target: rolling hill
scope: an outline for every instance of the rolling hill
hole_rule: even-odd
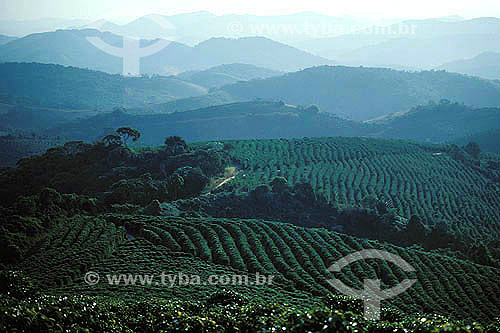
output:
[[[331,61],[262,37],[248,37],[238,39],[212,38],[191,47],[175,42],[171,42],[162,50],[155,54],[141,59],[141,74],[177,74],[181,72],[192,70],[203,70],[224,64],[241,63],[282,71],[291,71],[318,65],[331,64]],[[97,70],[113,74],[122,74],[122,59],[108,54],[93,46],[85,37],[98,37],[110,45],[121,47],[123,38],[114,34],[91,29],[84,30],[60,30],[53,32],[34,34],[16,40],[0,47],[0,61],[7,62],[33,62],[57,64]],[[152,44],[156,40],[141,40],[142,48]]]
[[[114,33],[119,35],[136,36],[143,38],[158,38],[164,36],[175,36],[176,41],[193,46],[203,41],[213,37],[239,38],[261,36],[294,46],[299,45],[302,41],[317,37],[325,32],[317,30],[316,25],[327,24],[332,26],[340,25],[347,30],[356,25],[368,24],[372,20],[365,18],[360,18],[335,16],[329,16],[322,13],[308,12],[302,12],[285,15],[276,15],[266,16],[230,13],[223,15],[217,15],[204,11],[171,15],[162,15],[154,14],[140,17],[126,24],[120,25],[101,20],[81,28],[93,28]],[[308,22],[310,26],[309,30],[302,29]],[[316,32],[311,29],[311,24],[315,24]],[[389,19],[385,22],[393,23],[396,19]],[[340,34],[336,32],[326,32],[328,34]],[[286,27],[292,27],[289,31]]]
[[[500,154],[500,149],[499,145],[500,139],[500,127],[491,129],[479,132],[466,136],[458,138],[452,141],[454,143],[460,145],[465,145],[471,142],[476,142],[480,146],[482,150],[493,153]]]
[[[15,37],[11,37],[3,35],[0,35],[0,46],[6,44],[11,41],[16,39]]]
[[[18,20],[6,19],[0,20],[0,34],[9,35],[7,36],[23,37],[31,34],[52,31],[59,29],[65,29],[85,25],[90,23],[90,20],[80,19],[50,18],[41,18],[39,19]]]
[[[478,55],[470,59],[458,60],[451,62],[445,64],[439,67],[439,69],[444,69],[451,72],[454,72],[481,77],[494,80],[500,80],[500,53],[486,52]]]
[[[500,52],[500,34],[457,34],[455,35],[438,36],[429,38],[407,37],[402,37],[388,40],[379,44],[366,46],[346,53],[336,58],[337,62],[344,64],[357,66],[361,65],[368,66],[381,66],[386,67],[397,66],[420,69],[433,69],[445,63],[461,59],[473,57],[483,52]]]
[[[305,311],[315,306],[325,306],[325,298],[337,293],[327,282],[334,277],[355,288],[362,288],[364,279],[380,278],[382,287],[387,288],[408,278],[418,280],[407,292],[384,302],[384,315],[395,320],[404,314],[431,317],[433,313],[471,321],[489,322],[499,315],[497,297],[499,269],[491,266],[474,263],[453,252],[446,254],[424,251],[418,247],[406,248],[319,228],[300,227],[285,223],[288,216],[282,216],[279,221],[239,218],[215,218],[198,211],[178,216],[159,216],[132,204],[111,204],[102,198],[121,190],[117,185],[137,186],[135,191],[127,191],[123,202],[129,202],[134,196],[151,195],[144,203],[156,200],[158,186],[189,162],[190,169],[199,167],[214,172],[225,164],[238,162],[241,171],[232,182],[235,188],[268,183],[277,173],[295,184],[306,174],[316,192],[329,181],[333,194],[348,199],[370,193],[385,194],[397,207],[439,220],[438,214],[473,214],[466,219],[439,228],[475,230],[471,237],[485,232],[492,237],[496,225],[479,224],[472,215],[498,213],[498,196],[488,194],[488,180],[474,167],[458,162],[445,152],[435,156],[436,151],[445,147],[381,140],[334,138],[313,140],[228,141],[218,151],[213,144],[193,146],[191,151],[173,155],[162,149],[132,152],[125,148],[75,143],[49,151],[44,156],[23,161],[18,169],[1,171],[2,196],[12,195],[9,187],[21,178],[25,187],[16,189],[22,195],[3,211],[7,214],[0,235],[3,240],[0,261],[8,262],[30,282],[30,287],[52,296],[102,297],[95,303],[104,306],[104,298],[136,300],[160,295],[166,299],[175,297],[179,303],[195,298],[201,302],[213,302],[217,299],[224,304],[241,304],[241,298],[250,297],[257,302],[289,304]],[[273,286],[255,284],[231,286],[237,299],[214,295],[221,287],[200,283],[186,289],[184,285],[130,284],[119,287],[106,279],[109,274],[135,274],[155,275],[181,273],[200,276],[204,281],[211,275],[273,275]],[[384,250],[399,256],[415,268],[415,272],[406,272],[391,264],[374,260],[356,262],[334,274],[326,269],[344,256],[364,249]],[[332,309],[359,312],[359,305],[338,298]],[[260,190],[248,192],[253,196],[253,205],[261,204],[270,193]],[[88,271],[100,274],[102,279],[95,284],[85,283],[84,276]],[[63,193],[44,188],[47,183],[55,184]],[[214,159],[217,155],[228,153],[231,160]],[[408,188],[399,176],[403,172],[407,173]],[[306,210],[312,205],[307,196],[302,202]],[[79,173],[86,180],[76,182],[73,173]],[[95,200],[82,195],[88,191],[98,196]],[[454,207],[460,200],[465,206],[459,210]],[[469,195],[483,201],[472,204]],[[42,311],[44,302],[38,301],[37,311]],[[400,188],[406,188],[407,197],[401,195]],[[358,219],[367,214],[359,209]],[[149,172],[137,180],[132,177]],[[148,184],[157,186],[137,190]],[[462,191],[460,186],[467,186],[469,192]],[[163,161],[167,168],[157,167]],[[284,197],[291,194],[282,189]],[[203,200],[204,195],[192,199]],[[438,196],[445,191],[449,196]],[[20,304],[30,304],[28,299]],[[281,191],[273,185],[273,191]]]
[[[137,266],[146,268],[149,274],[159,276],[166,262],[172,272],[181,271],[187,274],[199,274],[206,280],[210,274],[251,274],[274,275],[273,287],[255,285],[234,287],[240,294],[256,296],[268,302],[288,301],[306,308],[319,296],[336,291],[326,281],[335,277],[359,289],[364,278],[384,276],[383,288],[397,284],[404,278],[414,278],[418,281],[408,292],[387,301],[389,306],[409,313],[418,311],[445,314],[459,319],[472,318],[485,321],[493,319],[499,312],[494,291],[498,289],[498,270],[447,257],[414,250],[409,250],[319,229],[298,228],[288,224],[250,220],[177,218],[119,216],[109,216],[102,218],[72,219],[67,227],[61,226],[52,231],[33,256],[23,264],[23,268],[46,289],[58,295],[79,294],[89,295],[93,294],[123,296],[128,293],[147,297],[153,295],[167,297],[174,295],[181,300],[192,298],[208,298],[215,287],[201,284],[191,288],[156,286],[131,286],[113,289],[106,281],[90,287],[85,284],[80,276],[88,267],[102,274],[127,274]],[[417,269],[415,273],[406,273],[396,266],[385,263],[378,265],[374,260],[354,264],[337,276],[327,271],[328,267],[341,257],[364,248],[384,250],[399,255]],[[56,270],[48,272],[43,264],[63,262],[70,256],[79,260],[72,260],[63,265],[55,265]],[[135,241],[125,241],[125,231],[141,238]],[[87,246],[94,249],[91,256],[83,249]],[[105,247],[114,247],[114,256],[106,255],[111,251]],[[447,288],[436,288],[445,284]],[[100,235],[94,229],[102,230]]]
[[[215,91],[210,94],[137,108],[126,109],[113,112],[46,109],[21,105],[7,107],[5,112],[0,115],[1,128],[28,134],[34,132],[49,138],[62,138],[68,140],[82,140],[91,142],[101,137],[111,129],[127,126],[135,127],[142,132],[141,144],[160,144],[167,134],[181,136],[192,142],[215,140],[257,138],[264,139],[336,136],[351,136],[411,140],[420,142],[435,143],[459,142],[463,147],[472,141],[477,141],[485,152],[497,152],[495,130],[500,127],[500,108],[475,108],[443,100],[439,104],[435,103],[413,107],[408,111],[396,113],[365,122],[350,121],[333,116],[325,112],[319,112],[314,106],[303,107],[274,102],[260,101],[246,102],[238,101],[228,94],[221,91]],[[13,156],[21,157],[30,156],[22,154],[24,150],[16,152]]]
[[[224,38],[212,38],[202,42],[187,50],[186,54],[179,55],[166,49],[145,59],[145,71],[149,73],[148,66],[153,66],[156,62],[165,61],[170,66],[170,58],[179,59],[173,65],[177,71],[202,70],[225,64],[241,63],[266,68],[277,71],[293,71],[308,67],[334,63],[333,61],[313,55],[290,46],[262,37],[246,37],[238,39]]]
[[[280,176],[286,178],[289,184],[309,183],[314,191],[331,202],[341,205],[354,206],[363,206],[363,202],[369,195],[381,198],[396,210],[396,214],[408,219],[413,215],[419,216],[429,225],[444,223],[447,227],[471,237],[485,238],[500,234],[499,213],[500,202],[498,195],[500,178],[485,164],[483,169],[476,165],[477,161],[467,158],[467,154],[444,145],[430,145],[408,142],[361,138],[310,138],[305,139],[258,141],[243,141],[231,142],[233,148],[229,151],[234,165],[241,165],[242,172],[232,182],[230,186],[236,191],[248,191],[262,184],[267,184],[275,177]],[[354,219],[359,226],[361,230],[361,221]]]
[[[289,73],[283,76],[237,83],[222,87],[222,90],[237,98],[250,100],[256,98],[261,98],[273,100],[282,100],[292,104],[303,105],[316,104],[321,110],[343,117],[356,120],[367,120],[391,113],[407,110],[413,106],[443,99],[447,99],[478,107],[500,106],[500,83],[442,71],[407,72],[380,68],[348,67],[337,66],[320,66],[293,73]]]
[[[183,137],[189,142],[255,138],[286,138],[312,136],[342,135],[347,136],[367,134],[377,126],[363,124],[341,119],[325,113],[320,113],[314,108],[301,108],[277,102],[254,101],[234,103],[188,111],[165,114],[140,115],[119,111],[105,113],[79,121],[71,122],[55,127],[43,132],[47,136],[59,136],[72,140],[81,140],[92,141],[105,134],[105,129],[131,126],[137,128],[141,133],[141,144],[157,145],[162,143],[165,137],[175,135]]]
[[[39,133],[41,131],[73,121],[90,117],[100,113],[95,110],[69,110],[48,108],[26,105],[10,105],[6,107],[6,112],[0,114],[0,128],[15,130],[15,131]]]
[[[168,113],[193,110],[233,103],[238,102],[244,102],[244,100],[236,98],[225,92],[219,90],[215,90],[204,95],[179,99],[164,103],[156,104],[152,104],[136,108],[131,108],[126,111],[135,114],[162,113]]]
[[[377,124],[385,128],[377,134],[378,137],[431,142],[450,142],[462,137],[473,136],[474,134],[493,129],[500,128],[500,108],[475,108],[460,104],[447,101],[442,101],[440,104],[433,103],[426,105],[417,106],[408,111],[382,117],[369,122],[372,124]]]
[[[483,52],[499,52],[498,42],[500,37],[500,19],[491,17],[484,17],[467,20],[442,18],[417,20],[408,20],[388,26],[378,26],[360,33],[327,38],[311,39],[303,42],[299,47],[324,57],[336,60],[338,64],[357,66],[361,65],[365,66],[388,67],[398,69],[404,68],[411,69],[431,69],[446,63],[474,57]]]
[[[3,133],[0,137],[0,167],[15,167],[17,163],[20,159],[37,155],[42,155],[49,149],[59,145],[63,145],[66,141],[55,138],[46,138],[37,136],[32,134],[30,135],[8,135],[8,133]]]
[[[16,169],[0,169],[1,196],[0,263],[14,269],[0,274],[8,287],[0,289],[3,296],[0,324],[6,327],[44,327],[55,321],[63,328],[78,321],[79,327],[132,327],[138,330],[157,328],[186,327],[199,331],[238,328],[242,331],[275,326],[277,322],[293,331],[370,327],[373,332],[404,327],[410,330],[457,329],[476,321],[485,325],[498,317],[499,263],[499,248],[487,247],[478,241],[486,238],[498,239],[498,188],[482,160],[461,160],[452,146],[418,144],[399,141],[350,138],[224,141],[185,146],[182,140],[174,138],[164,146],[134,149],[113,145],[73,142],[50,150],[42,156],[23,160]],[[231,199],[235,190],[247,198],[247,208],[257,208],[262,214],[278,203],[301,203],[294,209],[308,213],[317,205],[328,206],[340,223],[353,226],[343,233],[309,225],[311,217],[301,220],[302,226],[285,223],[295,219],[283,205],[273,211],[276,220],[231,217],[238,202],[220,208],[227,217],[214,217],[202,208],[204,200],[215,195],[226,195]],[[364,309],[359,302],[340,296],[328,282],[333,277],[354,288],[362,290],[365,279],[380,279],[382,289],[390,288],[406,279],[416,279],[415,284],[405,292],[383,302],[382,321],[365,321],[358,317]],[[376,249],[397,255],[414,267],[414,271],[404,270],[388,262],[372,259],[357,261],[334,273],[327,269],[338,260],[357,251]],[[418,245],[405,247],[375,240],[376,233],[360,238],[347,233],[377,222],[382,234],[395,233],[391,225],[396,221],[405,237]],[[200,282],[161,284],[160,276],[180,274],[198,277]],[[214,189],[209,177],[219,177],[229,165],[238,171],[232,180]],[[213,275],[240,278],[247,276],[249,283],[220,284],[206,283]],[[378,195],[377,210],[384,213],[373,221],[363,198]],[[176,212],[174,204],[190,202],[190,211]],[[422,249],[417,241],[431,242],[436,249],[431,252]],[[257,283],[257,275],[272,276],[272,284]],[[88,318],[89,311],[101,313],[98,323]],[[319,197],[328,195],[341,205],[331,205]],[[146,274],[153,278],[140,281],[133,274]],[[134,320],[138,308],[147,319]],[[462,247],[452,250],[452,239]],[[169,211],[157,212],[162,206],[170,206]]]
[[[191,71],[178,74],[177,76],[183,80],[207,88],[214,88],[229,84],[235,83],[239,81],[248,81],[254,79],[262,79],[270,77],[282,75],[284,73],[251,65],[241,64],[227,64],[213,67],[203,71]]]
[[[148,77],[128,78],[118,75],[112,75],[101,72],[57,65],[29,63],[0,63],[0,94],[10,95],[14,97],[28,98],[35,105],[39,106],[66,109],[87,109],[108,110],[114,107],[137,107],[155,103],[167,102],[175,99],[206,94],[207,90],[191,83],[186,82],[174,77]]]

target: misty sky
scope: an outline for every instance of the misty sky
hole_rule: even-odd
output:
[[[468,18],[487,16],[493,16],[500,17],[500,0],[423,0],[413,1],[391,0],[379,0],[313,1],[315,0],[293,2],[289,0],[255,0],[249,1],[231,0],[213,0],[209,1],[191,0],[174,1],[154,0],[0,0],[0,19],[13,19],[17,20],[47,18],[82,18],[95,20],[100,18],[111,19],[115,18],[130,19],[151,13],[166,14],[173,14],[204,10],[220,15],[229,13],[267,15],[274,15],[310,11],[336,16],[347,15],[374,18],[420,18],[458,15]]]

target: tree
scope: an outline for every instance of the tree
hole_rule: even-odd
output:
[[[179,174],[183,181],[182,191],[178,193],[178,198],[185,198],[199,195],[205,187],[209,182],[209,178],[204,175],[201,169],[197,167],[195,168],[189,166],[185,166],[178,169],[173,174]]]
[[[408,234],[414,241],[419,242],[424,242],[427,237],[430,231],[428,227],[422,222],[421,218],[415,215],[412,215],[407,225],[406,226],[406,230]]]
[[[102,141],[109,147],[121,146],[123,144],[121,136],[120,136],[116,134],[111,134],[106,136],[105,136]]]
[[[175,155],[184,153],[189,151],[190,149],[188,145],[181,137],[177,136],[170,136],[165,139],[165,144],[170,154]]]
[[[177,173],[173,173],[168,179],[168,194],[171,200],[177,200],[180,196],[180,194],[184,185],[184,178]]]
[[[311,114],[318,114],[320,111],[319,107],[316,105],[313,105],[309,106],[309,107],[305,109],[305,111]]]
[[[135,142],[139,139],[141,135],[139,131],[133,128],[127,127],[121,127],[116,131],[117,133],[122,139],[126,146],[127,142],[127,140],[131,138],[133,142]]]
[[[287,180],[283,177],[275,177],[270,184],[274,193],[281,193],[285,191],[288,187]]]
[[[374,195],[370,195],[362,199],[361,203],[364,208],[375,210],[379,201],[378,197]]]
[[[481,149],[479,145],[475,142],[469,142],[464,148],[464,150],[476,159],[478,159],[481,153]]]
[[[465,162],[466,160],[466,156],[463,151],[463,150],[458,147],[457,145],[453,144],[452,144],[449,149],[449,153],[452,158],[456,160],[461,162]]]

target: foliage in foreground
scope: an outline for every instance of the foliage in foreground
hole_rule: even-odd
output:
[[[206,302],[194,301],[190,302],[159,299],[124,299],[104,297],[90,297],[84,296],[58,297],[42,295],[19,301],[15,298],[5,297],[0,300],[0,330],[49,331],[63,332],[72,331],[119,331],[123,332],[182,331],[212,332],[217,331],[275,331],[380,332],[448,332],[452,331],[469,332],[498,332],[500,325],[499,319],[486,326],[475,323],[468,324],[463,322],[453,321],[439,315],[425,316],[421,315],[405,316],[400,313],[384,308],[381,321],[366,321],[361,314],[352,312],[352,304],[346,298],[336,302],[326,302],[323,306],[304,310],[285,304],[272,304],[251,301],[232,292],[216,292]]]

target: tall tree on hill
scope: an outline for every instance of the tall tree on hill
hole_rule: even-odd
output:
[[[141,135],[139,131],[133,128],[127,127],[121,127],[116,131],[120,136],[122,139],[125,145],[127,145],[127,141],[132,138],[132,142],[136,142],[140,137]]]

